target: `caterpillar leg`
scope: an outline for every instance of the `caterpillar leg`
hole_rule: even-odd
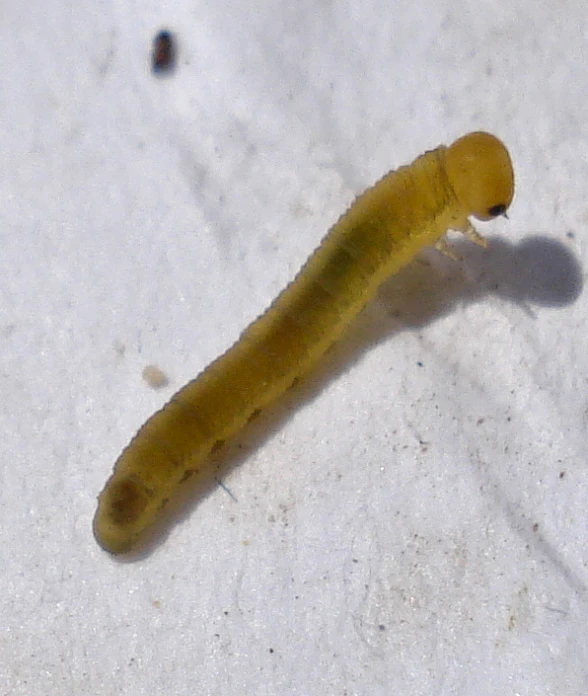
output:
[[[487,248],[487,241],[475,228],[469,221],[461,228],[456,228],[456,231],[460,232],[470,241],[483,248]],[[455,261],[461,261],[461,257],[451,246],[443,236],[435,244],[435,248],[443,254]]]
[[[454,261],[459,262],[462,260],[460,256],[453,248],[444,237],[440,237],[435,244],[435,249],[441,253]]]
[[[463,233],[466,238],[477,245],[483,248],[487,248],[487,242],[485,238],[478,232],[472,224],[468,222],[468,225],[463,229],[458,230]]]

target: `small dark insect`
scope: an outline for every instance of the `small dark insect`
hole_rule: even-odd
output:
[[[153,73],[169,73],[175,68],[176,51],[173,36],[168,30],[162,30],[156,36],[153,43],[152,62],[152,69]]]

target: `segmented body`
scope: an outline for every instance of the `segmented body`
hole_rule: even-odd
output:
[[[258,319],[244,331],[237,343],[173,396],[169,403],[146,422],[116,462],[114,472],[100,496],[94,527],[96,538],[104,548],[116,554],[131,548],[184,479],[195,473],[205,474],[210,466],[209,453],[242,428],[250,418],[286,391],[296,379],[308,372],[376,292],[379,285],[408,262],[424,247],[436,243],[449,228],[468,231],[468,217],[473,211],[463,206],[448,175],[447,148],[442,146],[421,156],[411,165],[393,171],[361,195],[333,227],[293,281]],[[504,212],[512,196],[505,201],[497,199],[485,217]]]

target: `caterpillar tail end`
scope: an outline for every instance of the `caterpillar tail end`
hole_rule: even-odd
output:
[[[93,522],[93,531],[95,539],[101,548],[110,553],[116,555],[126,553],[134,548],[146,526],[144,513],[150,502],[149,491],[132,477],[127,476],[117,480],[113,477],[99,496],[97,509]]]

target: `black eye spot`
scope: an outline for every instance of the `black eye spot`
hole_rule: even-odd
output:
[[[488,215],[492,217],[495,217],[500,215],[504,215],[506,211],[506,206],[503,204],[498,204],[488,209]]]

